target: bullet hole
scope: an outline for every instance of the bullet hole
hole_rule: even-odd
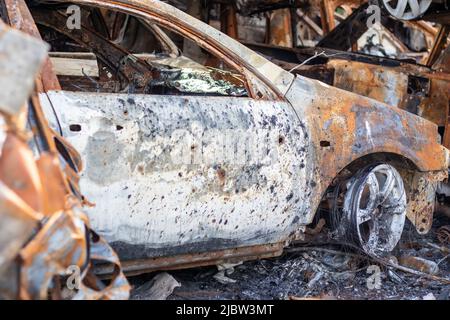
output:
[[[183,175],[180,171],[178,174],[179,177],[182,177]]]
[[[124,110],[123,113],[126,117],[127,116],[129,112],[127,111],[129,110]]]
[[[292,192],[286,197],[286,201],[290,201],[293,197],[293,193]]]
[[[82,130],[81,125],[77,124],[74,124],[69,126],[70,131],[75,132],[80,132]]]
[[[331,145],[332,144],[328,141],[320,141],[320,146],[323,147],[330,147]]]
[[[117,131],[119,131],[123,130],[123,126],[117,125],[116,128]]]
[[[285,143],[285,137],[283,136],[279,136],[278,141],[279,144],[281,145]]]

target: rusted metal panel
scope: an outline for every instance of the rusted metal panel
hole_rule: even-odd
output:
[[[430,53],[427,61],[427,65],[430,67],[434,65],[439,58],[441,54],[441,53],[445,52],[444,48],[448,40],[448,36],[450,32],[450,26],[446,25],[442,25],[439,29],[438,33],[436,37],[434,45]],[[448,64],[443,63],[441,67],[441,68],[447,72],[449,72],[449,69]],[[446,54],[447,58],[447,62],[449,58],[448,59],[449,54],[448,53]],[[446,50],[448,52],[448,46]]]
[[[412,94],[408,94],[399,106],[401,108],[416,114],[440,126],[446,126],[446,113],[450,104],[450,79],[448,80],[435,79],[431,78],[428,84],[424,89],[429,89],[425,93],[416,92]],[[426,77],[422,79],[427,83],[427,79]],[[450,145],[444,143],[445,147],[449,147]],[[448,132],[447,128],[445,132]]]
[[[320,0],[321,20],[322,27],[324,34],[328,33],[335,28],[335,25],[334,12],[336,8],[334,5],[333,1],[327,0],[322,0],[321,2]]]
[[[235,5],[233,4],[220,4],[220,10],[221,14],[220,18],[221,22],[221,31],[229,36],[234,39],[238,39],[238,26],[236,14],[237,14]]]
[[[447,121],[447,112],[450,99],[450,77],[445,68],[445,59],[448,55],[449,49],[442,51],[441,56],[442,61],[429,67],[397,60],[366,56],[347,52],[320,48],[310,49],[282,49],[278,47],[273,47],[258,45],[249,45],[267,55],[274,57],[273,61],[287,70],[293,70],[297,73],[313,78],[349,91],[354,92],[409,111],[435,123],[439,126],[445,126]],[[321,56],[311,61],[309,65],[297,65],[306,59],[311,58],[315,53],[323,51],[327,58],[322,60]],[[444,146],[449,146],[449,139],[445,138]],[[329,74],[334,76],[331,82]],[[434,55],[439,55],[439,50],[435,49],[438,53]],[[445,137],[449,135],[447,129]],[[433,30],[428,30],[429,34]]]
[[[33,230],[37,226],[40,216],[36,213],[19,197],[2,182],[0,182],[0,204],[2,213],[0,223],[0,277],[3,277],[13,262],[16,257],[18,252],[32,234]]]
[[[334,85],[342,89],[375,99],[393,106],[400,106],[400,103],[405,99],[407,94],[408,76],[395,70],[380,66],[372,65],[356,62],[341,60],[331,60],[327,65],[334,70]]]
[[[291,13],[289,9],[283,9],[274,11],[270,14],[269,21],[270,19],[269,26],[268,34],[269,40],[269,44],[274,45],[286,47],[293,47],[293,37],[291,23]]]
[[[150,258],[151,259],[130,260],[122,262],[122,266],[125,273],[130,276],[161,270],[172,270],[195,267],[226,263],[240,262],[249,260],[269,258],[281,255],[286,243],[278,243],[272,244],[237,248],[212,252],[184,254],[174,256]],[[100,265],[96,267],[96,273],[100,276],[109,276],[112,272],[112,267],[104,265]]]
[[[357,159],[371,154],[384,153],[399,155],[411,160],[419,171],[433,171],[440,172],[445,176],[447,172],[448,150],[440,144],[436,125],[424,119],[402,110],[370,99],[329,86],[320,82],[304,78],[299,76],[287,96],[292,103],[299,116],[309,124],[308,131],[312,137],[313,144],[311,153],[315,155],[314,168],[314,186],[311,191],[314,195],[313,208],[320,200],[324,192],[342,169]],[[321,146],[320,141],[328,142]]]
[[[54,214],[27,246],[21,250],[20,255],[22,261],[20,283],[20,299],[46,299],[51,286],[55,286],[54,280],[57,275],[64,276],[69,268],[76,267],[83,271],[79,276],[92,282],[88,285],[79,280],[78,290],[72,293],[71,298],[88,300],[99,299],[128,299],[130,287],[120,268],[119,260],[103,239],[90,240],[89,232],[84,223],[88,219],[77,207]],[[92,284],[95,277],[92,272],[92,264],[95,260],[112,264],[113,278],[108,287],[97,280]],[[52,290],[58,291],[58,287]]]
[[[409,196],[407,216],[410,221],[414,224],[419,234],[424,234],[428,233],[432,226],[433,220],[433,215],[435,211],[435,200],[438,183],[448,178],[445,172],[424,172],[426,173],[417,172],[412,174],[409,179],[406,179],[409,190]]]
[[[33,84],[33,78],[39,70],[39,66],[45,57],[47,49],[45,44],[8,27],[0,20],[0,73],[0,80],[3,90],[0,96],[1,124],[0,137],[1,147],[0,160],[1,202],[2,206],[0,224],[1,231],[0,276],[11,266],[12,260],[25,242],[42,217],[40,213],[42,206],[40,196],[43,187],[39,177],[38,171],[34,163],[34,156],[24,141],[25,137],[26,117],[26,103]],[[15,50],[28,50],[16,54]],[[17,83],[11,83],[10,75]],[[35,64],[31,66],[26,63],[31,61]]]
[[[358,62],[333,59],[326,64],[329,68],[334,70],[334,85],[342,89],[366,96],[399,108],[409,111],[435,123],[440,126],[445,125],[446,113],[450,98],[450,79],[447,79],[445,74],[434,73],[420,67],[414,68],[414,65],[402,65],[398,67],[393,67],[381,66]]]

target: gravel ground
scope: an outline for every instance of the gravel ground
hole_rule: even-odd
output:
[[[188,300],[231,299],[373,299],[406,299],[410,300],[435,299],[449,300],[450,281],[444,282],[405,272],[374,262],[354,252],[328,244],[314,247],[315,249],[301,247],[300,251],[289,252],[278,258],[247,262],[224,271],[225,278],[217,280],[215,276],[218,272],[216,267],[196,268],[169,272],[180,284],[167,299],[173,300],[184,299]],[[433,228],[427,236],[418,236],[411,227],[407,228],[395,256],[399,257],[403,255],[418,257],[440,264],[437,277],[450,279],[450,266],[448,254],[449,244],[440,244],[436,237],[436,231],[440,225],[450,225],[450,219],[446,217],[436,218]],[[151,290],[143,286],[154,277],[156,273],[131,278],[130,280],[135,289],[132,293],[132,299],[148,299]],[[439,249],[435,246],[444,247],[444,249]]]

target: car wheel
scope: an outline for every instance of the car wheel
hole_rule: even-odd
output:
[[[347,191],[345,192],[343,206],[342,210],[344,219],[340,222],[345,224],[344,228],[346,236],[355,241],[368,255],[383,256],[391,252],[397,245],[401,237],[405,223],[407,203],[406,194],[402,178],[398,172],[393,166],[386,164],[378,164],[378,165],[366,167],[354,176],[347,184]]]
[[[416,19],[422,16],[429,8],[433,0],[382,0],[384,8],[388,11],[390,15],[398,19],[405,20],[409,20]]]

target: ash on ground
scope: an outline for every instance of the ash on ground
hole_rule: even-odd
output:
[[[286,299],[298,300],[309,299],[373,299],[448,300],[450,291],[450,278],[449,243],[445,241],[445,226],[450,226],[450,219],[446,217],[437,217],[431,230],[427,236],[419,236],[411,226],[407,226],[398,248],[390,259],[409,268],[433,274],[434,279],[404,271],[375,261],[357,252],[331,244],[309,244],[288,249],[284,255],[278,258],[253,261],[234,266],[230,265],[189,269],[169,272],[176,282],[182,286],[174,286],[166,299],[175,300],[183,299],[190,300],[229,299],[233,300]],[[155,297],[151,287],[145,286],[159,273],[154,273],[130,278],[133,288],[131,299],[147,299]]]

